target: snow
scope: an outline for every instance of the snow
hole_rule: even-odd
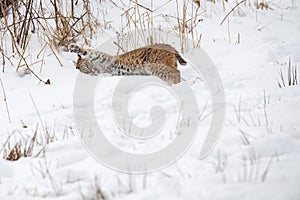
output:
[[[0,163],[0,169],[1,175],[0,173],[0,178],[3,177],[12,177],[14,173],[13,172],[9,165],[5,162],[1,160]]]
[[[43,85],[32,75],[25,75],[21,72],[17,73],[14,66],[6,65],[5,72],[0,75],[6,94],[6,98],[11,121],[9,121],[3,94],[1,89],[0,96],[0,149],[1,157],[7,147],[4,142],[10,137],[11,147],[18,141],[29,140],[37,129],[37,140],[41,145],[35,145],[32,157],[23,157],[16,161],[0,160],[0,199],[95,199],[98,186],[108,199],[235,199],[261,199],[296,200],[300,198],[300,126],[299,119],[300,85],[279,88],[277,82],[280,68],[286,73],[288,60],[291,59],[293,65],[300,65],[300,40],[299,3],[295,1],[275,1],[269,4],[274,10],[260,10],[256,13],[248,4],[239,6],[243,16],[232,14],[229,22],[230,38],[229,42],[227,19],[222,26],[220,22],[229,10],[223,11],[220,0],[214,4],[204,0],[207,12],[200,17],[204,20],[196,27],[202,34],[201,47],[213,61],[222,79],[226,97],[226,116],[221,137],[214,149],[205,159],[199,159],[201,136],[197,138],[187,152],[173,164],[159,171],[148,174],[136,174],[120,173],[98,162],[86,149],[79,138],[74,116],[74,88],[79,72],[75,69],[73,61],[77,59],[76,55],[62,51],[58,54],[63,66],[62,68],[50,50],[41,72],[39,65],[32,66],[41,78],[51,80],[51,85]],[[114,89],[121,77],[103,76],[97,87],[94,104],[97,119],[109,141],[122,150],[137,154],[141,154],[159,150],[173,141],[175,137],[170,133],[173,127],[172,123],[177,117],[178,106],[171,94],[155,86],[142,88],[132,99],[129,105],[129,116],[137,126],[148,126],[152,121],[150,113],[152,106],[158,104],[166,110],[165,133],[146,142],[124,137],[120,131],[113,118],[111,101]],[[99,32],[91,42],[93,48],[104,48],[106,52],[115,54],[115,48],[111,44],[99,45],[109,39],[121,28],[122,23],[119,13],[124,12],[108,1],[100,3],[96,0],[93,7],[103,20],[102,15],[97,9],[103,8],[106,18],[110,23],[110,28]],[[205,82],[199,81],[193,86],[200,108],[204,107],[207,100],[208,110],[212,108]],[[160,14],[176,15],[176,1],[172,1],[156,12]],[[189,81],[193,81],[193,71],[190,64],[185,67],[180,67],[183,77]],[[33,33],[36,43],[29,46],[33,59],[41,48]],[[201,133],[207,131],[211,118],[209,114],[200,124]],[[166,26],[164,16],[156,17],[156,25]],[[138,2],[147,7],[152,7],[148,0]],[[53,140],[47,144],[46,131]],[[127,7],[130,2],[124,1],[118,5]],[[80,106],[87,106],[88,101],[80,101]],[[154,8],[159,8],[162,3],[154,3]],[[240,33],[240,44],[235,43]],[[233,8],[236,1],[230,1]],[[182,56],[189,57],[188,52]],[[88,80],[90,76],[82,76]],[[19,61],[15,58],[14,65]]]

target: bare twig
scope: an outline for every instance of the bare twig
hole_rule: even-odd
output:
[[[221,22],[220,25],[222,25],[226,19],[235,9],[236,8],[241,4],[247,0],[242,0],[242,1],[236,4],[227,14]]]
[[[44,132],[47,137],[51,137],[50,136],[45,128],[45,126],[44,125],[39,111],[33,98],[31,93],[29,93],[29,95],[36,111],[36,112],[38,115],[42,128]]]
[[[3,98],[6,108],[8,118],[9,122],[10,123],[11,123],[11,119],[10,114],[8,107],[6,95],[2,80],[0,77],[1,88],[2,87]]]

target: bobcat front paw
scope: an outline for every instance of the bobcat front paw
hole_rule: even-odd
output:
[[[78,56],[86,56],[88,53],[88,49],[83,48],[78,46],[79,45],[74,44],[70,44],[68,48],[70,52],[73,52],[78,54]]]
[[[68,50],[71,52],[75,53],[79,53],[80,51],[80,47],[75,44],[71,44],[68,46]]]

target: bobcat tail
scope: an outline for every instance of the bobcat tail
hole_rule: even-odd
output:
[[[187,63],[180,55],[176,50],[175,54],[176,58],[181,65],[186,65]]]

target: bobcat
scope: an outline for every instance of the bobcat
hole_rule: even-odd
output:
[[[137,49],[128,52],[121,55],[116,56],[112,56],[103,52],[95,50],[82,48],[76,45],[69,45],[69,51],[73,52],[78,54],[78,59],[75,67],[84,73],[96,75],[102,73],[108,73],[114,76],[129,75],[153,75],[158,77],[168,82],[175,84],[180,82],[180,72],[177,68],[177,61],[182,65],[186,65],[186,62],[172,46],[165,44],[159,44],[147,46]]]

